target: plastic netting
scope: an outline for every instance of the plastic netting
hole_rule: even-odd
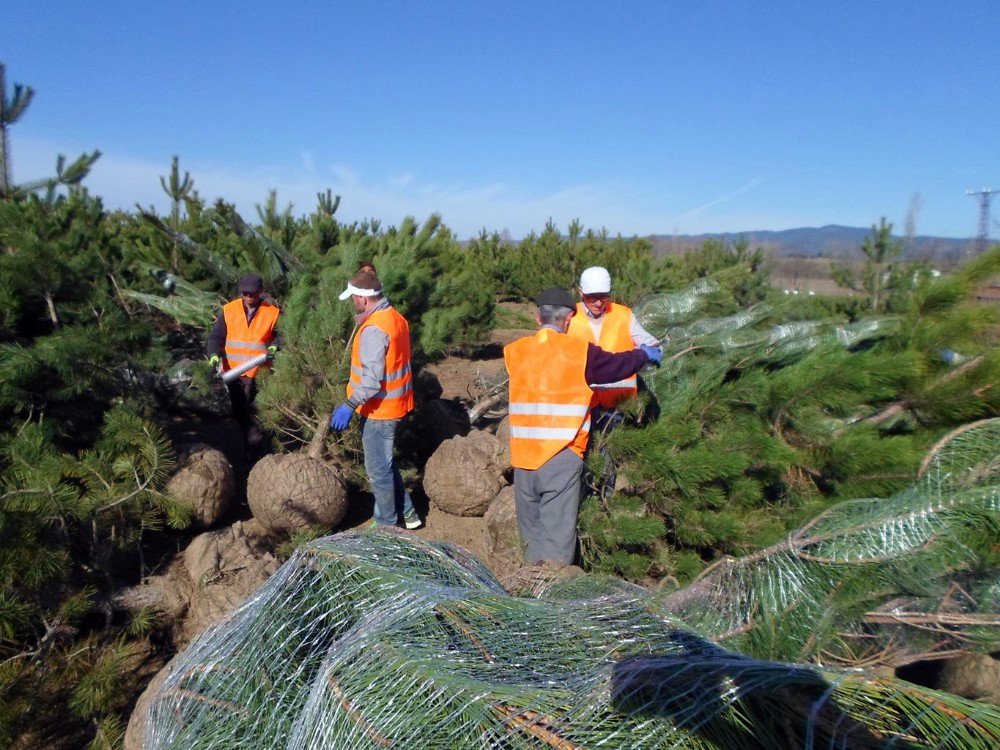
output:
[[[704,314],[714,296],[724,293],[721,286],[711,279],[701,279],[674,293],[653,294],[642,299],[634,309],[634,314],[646,330],[664,345],[665,359],[659,368],[643,370],[643,379],[650,381],[675,379],[683,368],[684,356],[693,351],[730,358],[737,356],[743,365],[798,358],[822,346],[849,348],[888,334],[898,326],[898,320],[891,318],[871,318],[840,325],[827,321],[800,321],[764,326],[759,325],[775,312],[765,303],[745,308],[729,316],[711,317]],[[506,370],[493,376],[477,378],[469,394],[475,405],[469,410],[472,424],[485,417],[499,419],[506,413],[507,389]]]
[[[229,617],[200,637],[169,665],[158,688],[133,719],[144,723],[147,750],[218,748],[290,749],[351,748],[478,748],[578,750],[584,748],[741,748],[995,747],[1000,734],[1000,709],[888,679],[874,680],[855,670],[833,670],[752,659],[712,642],[705,617],[693,626],[666,612],[663,602],[641,588],[613,579],[586,575],[558,580],[532,597],[510,596],[485,567],[456,546],[425,542],[403,532],[373,531],[339,534],[307,544]],[[745,601],[740,593],[769,580],[771,588],[789,593],[770,596],[768,606],[782,606],[803,593],[794,551],[741,565],[746,575],[696,593],[685,613],[708,609],[758,611],[763,604]],[[850,565],[858,555],[832,516],[811,525],[794,548]],[[956,494],[942,489],[932,507],[954,507]],[[891,542],[884,556],[906,554],[907,544]],[[935,486],[963,485],[965,480],[938,476]],[[714,620],[716,629],[747,618]],[[926,538],[927,530],[914,533],[910,546]],[[759,562],[772,568],[748,572]],[[942,454],[941,466],[956,462]]]
[[[731,315],[723,317],[709,317],[703,314],[713,295],[721,290],[711,281],[703,280],[675,293],[649,295],[634,308],[635,315],[645,328],[667,346],[667,356],[663,367],[645,377],[672,377],[677,374],[681,355],[697,350],[703,353],[730,356],[739,355],[745,363],[774,361],[802,355],[822,346],[853,347],[865,341],[886,335],[898,326],[898,320],[891,318],[873,318],[840,325],[827,321],[797,321],[766,326],[758,325],[776,312],[770,306],[762,304],[742,309]]]
[[[949,656],[969,649],[992,650],[1000,643],[1000,571],[976,569],[977,553],[966,544],[973,528],[1000,520],[1000,418],[972,424],[947,437],[929,453],[917,484],[887,499],[861,499],[838,504],[790,535],[783,543],[741,559],[724,559],[691,585],[662,599],[663,610],[740,650],[751,649],[753,639],[783,637],[797,642],[800,658],[816,658],[808,647],[819,640],[827,643],[826,660],[853,664],[874,663],[901,665],[917,659]],[[820,633],[836,634],[837,650]]]

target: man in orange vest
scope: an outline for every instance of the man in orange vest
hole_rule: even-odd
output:
[[[582,272],[578,289],[581,300],[576,306],[577,313],[571,322],[568,333],[572,337],[593,343],[610,352],[626,352],[642,346],[660,347],[660,342],[643,328],[629,307],[609,300],[612,282],[609,272],[603,267],[595,266],[586,269]],[[592,411],[592,433],[607,433],[624,419],[616,406],[637,394],[637,376],[633,374],[616,382],[605,384],[594,384],[595,402]],[[589,478],[598,494],[607,495],[613,493],[616,477],[613,461],[608,453],[605,457],[603,476]]]
[[[522,338],[503,348],[509,380],[510,449],[514,474],[515,502],[519,531],[525,546],[525,558],[529,565],[549,561],[564,565],[572,564],[576,553],[576,528],[583,462],[591,424],[590,411],[594,397],[593,384],[613,383],[632,375],[648,362],[659,362],[663,352],[658,347],[646,346],[619,353],[607,352],[593,343],[566,335],[576,309],[573,297],[564,290],[555,288],[544,291],[536,300],[536,319],[541,329],[533,336]]]
[[[347,428],[356,411],[361,418],[364,460],[375,500],[373,525],[396,525],[402,515],[402,524],[408,529],[418,529],[422,524],[394,461],[394,441],[398,424],[414,407],[411,365],[411,347],[408,323],[383,295],[381,285],[376,276],[368,271],[359,271],[350,280],[340,299],[351,298],[357,314],[358,329],[352,345],[350,378],[347,387],[347,399],[331,414],[330,427],[339,431]]]
[[[579,289],[581,300],[576,306],[576,314],[570,324],[568,334],[572,337],[581,339],[596,344],[606,351],[615,353],[628,351],[644,345],[658,347],[661,343],[641,326],[630,308],[610,301],[611,279],[609,272],[603,267],[596,266],[588,268],[581,273]],[[637,394],[637,380],[634,374],[618,382],[607,384],[593,384],[596,395],[595,405],[599,411],[613,410],[621,403]]]
[[[243,275],[239,282],[240,297],[224,305],[208,336],[206,349],[211,363],[221,374],[263,354],[269,358],[263,366],[253,368],[227,383],[233,414],[244,434],[246,451],[249,458],[259,450],[264,439],[264,431],[255,413],[256,377],[262,367],[269,367],[280,342],[276,326],[280,311],[278,307],[263,298],[263,280],[258,274]]]

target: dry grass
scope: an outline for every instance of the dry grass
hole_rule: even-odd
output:
[[[827,258],[772,257],[769,261],[771,285],[777,289],[797,290],[802,293],[812,292],[819,295],[832,296],[850,296],[856,293],[836,285],[831,277],[830,270],[831,261]],[[852,265],[850,261],[840,260],[841,265]],[[860,266],[859,262],[854,264]]]

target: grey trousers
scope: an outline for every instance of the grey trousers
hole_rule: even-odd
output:
[[[531,565],[547,560],[569,565],[574,562],[577,537],[577,517],[580,499],[583,460],[569,449],[564,449],[536,470],[514,469],[515,506],[520,536],[525,545],[525,560]]]

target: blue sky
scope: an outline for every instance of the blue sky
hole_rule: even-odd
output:
[[[159,184],[175,153],[203,198],[225,197],[251,219],[270,188],[299,215],[313,210],[316,193],[330,188],[342,197],[340,221],[377,217],[386,225],[438,212],[462,240],[486,228],[520,237],[552,220],[563,230],[576,217],[587,227],[629,235],[763,230],[834,224],[868,226],[885,216],[901,234],[911,214],[919,234],[969,238],[978,230],[978,203],[964,191],[1000,187],[1000,1],[814,2],[417,2],[58,2],[6,0],[0,5],[0,55],[11,83],[29,84],[38,91],[30,109],[10,130],[15,182],[48,175],[58,153],[104,152],[86,183],[109,207],[168,206]]]

